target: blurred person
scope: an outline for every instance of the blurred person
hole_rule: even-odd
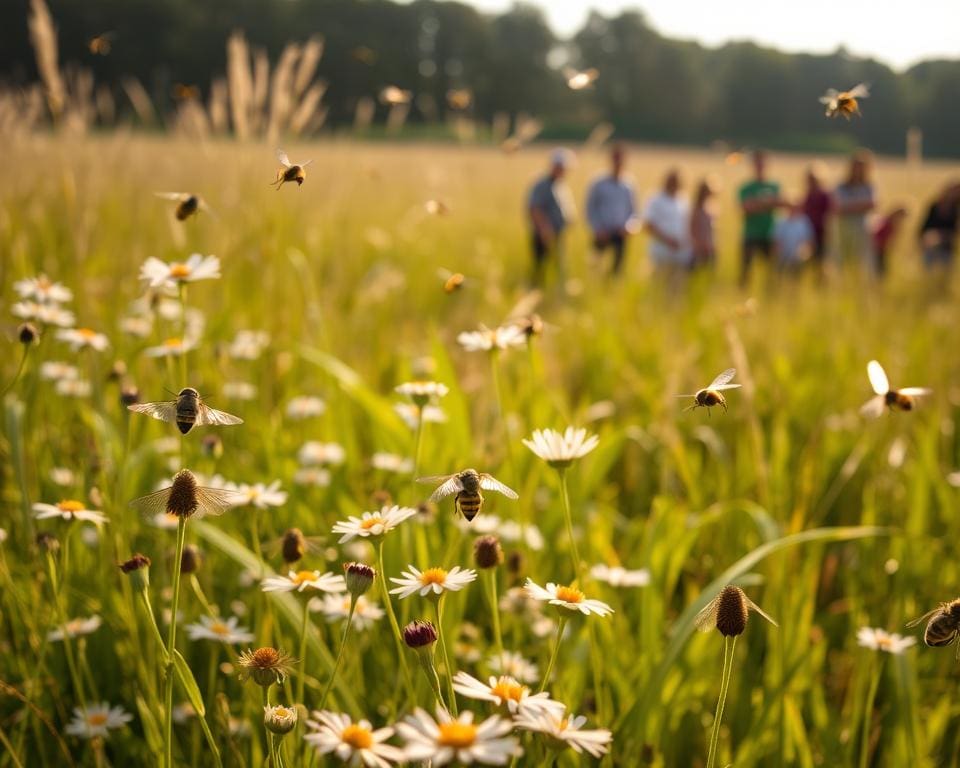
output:
[[[674,276],[678,275],[689,268],[692,257],[689,233],[688,205],[679,195],[681,184],[679,173],[672,168],[665,177],[662,189],[649,200],[644,215],[644,226],[650,237],[649,243],[650,255],[655,271]]]
[[[758,252],[769,262],[773,248],[774,212],[782,204],[779,183],[768,180],[766,174],[767,156],[764,151],[758,150],[753,153],[753,178],[739,188],[739,198],[744,217],[740,281],[741,288],[747,286],[754,254]]]
[[[532,281],[536,286],[542,282],[547,259],[552,254],[556,264],[560,287],[564,284],[563,232],[575,216],[575,207],[571,193],[564,179],[573,159],[572,153],[567,150],[558,148],[551,153],[549,171],[534,183],[528,197],[528,214],[532,230],[533,273]]]
[[[874,250],[874,260],[878,277],[883,278],[886,274],[888,266],[888,255],[892,242],[898,233],[907,215],[907,209],[897,206],[881,217],[875,224],[872,230],[872,242]]]
[[[852,155],[846,179],[833,192],[833,210],[837,216],[837,256],[841,264],[859,263],[868,276],[874,276],[878,273],[868,225],[868,216],[874,209],[876,204],[874,187],[870,181],[872,157],[866,150],[859,150]]]
[[[816,240],[815,228],[805,212],[803,202],[788,206],[787,215],[776,221],[774,229],[774,244],[778,271],[782,274],[797,276],[805,265],[812,259]]]
[[[929,270],[941,268],[949,270],[952,266],[954,258],[960,212],[960,181],[948,184],[930,206],[920,229],[920,243],[922,248],[924,265]]]
[[[611,173],[595,180],[590,187],[587,196],[587,218],[593,234],[594,253],[599,259],[607,248],[612,248],[614,257],[611,274],[615,275],[620,272],[624,258],[627,238],[635,229],[635,194],[633,184],[624,176],[625,148],[619,144],[614,146],[611,152]]]
[[[821,163],[812,163],[806,171],[806,192],[803,204],[803,210],[811,225],[814,233],[814,243],[812,253],[812,260],[818,272],[822,272],[826,243],[827,221],[831,210],[832,200],[830,193],[823,185],[823,171]]]
[[[689,235],[691,246],[691,268],[703,268],[715,268],[716,258],[715,233],[715,216],[711,202],[715,194],[714,188],[709,180],[705,179],[699,183],[694,198],[689,223]]]

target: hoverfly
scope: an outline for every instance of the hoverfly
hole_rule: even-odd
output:
[[[726,413],[727,407],[725,398],[722,393],[723,390],[739,388],[741,384],[729,384],[737,372],[733,367],[720,373],[707,387],[699,390],[694,394],[678,395],[678,397],[694,397],[695,403],[684,410],[689,410],[704,407],[708,408],[708,415],[710,408],[716,405],[721,405]]]
[[[587,88],[593,84],[599,77],[599,72],[595,67],[580,71],[570,67],[564,67],[563,74],[568,87],[573,90],[582,90]]]
[[[825,113],[827,117],[834,117],[841,115],[848,121],[852,115],[860,115],[858,100],[869,96],[868,86],[862,83],[855,86],[848,91],[840,92],[833,88],[829,89],[819,100],[825,107]]]
[[[242,504],[246,497],[237,491],[200,487],[195,476],[189,470],[183,469],[174,476],[171,486],[131,501],[130,506],[136,509],[149,519],[161,514],[173,515],[178,518],[199,517],[222,514],[230,508]]]
[[[283,184],[287,182],[296,182],[300,186],[306,178],[305,168],[313,161],[309,160],[301,164],[295,164],[291,163],[286,152],[278,148],[277,153],[277,157],[283,168],[278,169],[276,180],[271,183],[275,185],[278,191]]]
[[[871,360],[868,364],[867,369],[869,379],[876,396],[863,405],[860,410],[862,415],[870,417],[878,417],[883,411],[884,407],[894,410],[909,411],[914,409],[917,397],[928,395],[933,390],[923,387],[911,387],[895,390],[890,388],[888,378],[881,364],[875,360]]]
[[[234,425],[243,423],[242,419],[231,414],[211,408],[205,405],[196,389],[188,387],[178,393],[176,400],[133,404],[127,407],[131,411],[147,414],[158,420],[175,423],[182,434],[187,434],[197,425]]]
[[[207,213],[213,214],[211,209],[201,197],[190,193],[172,192],[156,192],[155,195],[160,198],[176,202],[175,213],[176,220],[183,221],[202,210]]]
[[[960,598],[947,603],[942,603],[936,608],[905,625],[912,628],[929,619],[923,635],[924,643],[931,647],[943,647],[955,642],[960,636]],[[957,646],[956,656],[960,660],[960,642]]]
[[[455,493],[455,511],[471,522],[481,510],[483,502],[482,490],[494,491],[514,500],[518,498],[517,493],[488,473],[480,473],[470,467],[457,473],[444,476],[431,476],[418,478],[417,482],[426,483],[441,483],[430,496],[430,501],[434,502]]]

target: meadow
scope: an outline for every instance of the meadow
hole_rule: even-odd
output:
[[[683,168],[687,189],[707,173],[718,178],[720,266],[716,275],[698,275],[680,292],[665,291],[648,272],[644,235],[633,239],[623,279],[611,282],[591,259],[582,225],[569,234],[569,291],[549,283],[535,304],[525,284],[530,265],[522,213],[526,187],[546,162],[546,146],[505,154],[494,148],[331,140],[285,147],[294,161],[312,159],[304,185],[273,190],[274,147],[221,140],[200,142],[119,132],[78,139],[39,136],[8,139],[0,185],[0,300],[6,333],[0,479],[0,766],[163,765],[170,620],[177,531],[145,519],[128,502],[165,486],[182,467],[214,482],[267,485],[221,516],[188,519],[182,530],[200,558],[179,584],[173,764],[266,766],[274,740],[283,766],[341,764],[304,741],[307,713],[320,708],[389,728],[420,707],[435,714],[437,696],[416,652],[399,645],[387,614],[354,624],[329,691],[345,623],[334,611],[303,610],[322,590],[263,592],[262,578],[305,570],[339,574],[349,560],[384,568],[364,600],[385,609],[381,576],[398,578],[410,567],[474,568],[474,542],[481,533],[499,536],[506,560],[442,599],[442,647],[436,654],[440,699],[483,720],[504,708],[448,692],[449,674],[464,671],[483,681],[503,664],[497,642],[530,663],[512,668],[535,693],[559,648],[546,690],[589,728],[611,731],[604,765],[705,766],[720,683],[725,640],[694,629],[694,616],[727,584],[737,584],[780,625],[775,628],[754,614],[737,646],[719,740],[718,766],[950,766],[960,761],[960,709],[954,648],[929,648],[906,622],[959,595],[957,496],[960,314],[947,286],[927,283],[912,241],[917,215],[957,166],[880,160],[876,169],[881,208],[904,203],[912,212],[882,287],[841,274],[826,282],[734,288],[739,221],[733,198],[748,168],[706,151],[635,147],[627,165],[645,199],[671,165]],[[109,347],[74,349],[42,322],[37,344],[18,342],[15,282],[41,274],[71,289],[76,325],[106,335]],[[209,405],[243,417],[242,426],[199,427],[182,438],[175,427],[126,410],[120,397],[135,387],[142,402],[169,399],[184,386],[196,387]],[[473,523],[456,520],[449,496],[432,507],[415,476],[448,474],[470,466],[491,474],[519,493],[516,502],[490,491]],[[192,252],[219,256],[221,276],[146,303],[140,269],[149,258],[182,263]],[[895,384],[932,386],[934,394],[915,411],[865,421],[858,409],[871,395],[865,364],[880,359]],[[596,448],[559,473],[520,442],[536,430],[573,425],[599,437]],[[463,349],[458,334],[509,323],[518,305],[543,317],[544,332],[497,354]],[[522,589],[526,581],[569,584],[577,574],[581,591],[613,608],[612,615],[576,616],[531,599]],[[395,387],[419,379],[446,384],[442,422],[405,422]],[[393,504],[419,511],[385,535],[339,543],[336,522]],[[594,760],[534,731],[509,734],[525,750],[515,765],[580,765]],[[242,651],[281,648],[294,658],[284,682],[267,688],[240,679]],[[686,410],[675,394],[693,392],[730,366],[744,387],[728,394],[729,411]],[[131,715],[103,738],[69,728],[75,707],[103,701]],[[190,638],[186,626],[233,616],[252,638],[232,643]],[[68,499],[108,517],[106,524],[35,517],[34,505]],[[193,191],[214,210],[179,224],[155,191]],[[857,632],[866,626],[912,636],[918,643],[896,654],[860,646]],[[263,695],[273,704],[300,705],[299,722],[286,737],[264,732]],[[398,624],[438,619],[436,603],[417,595],[390,600]],[[570,178],[578,203],[606,157],[597,149],[582,151]],[[774,156],[771,174],[797,195],[808,158]],[[302,561],[286,566],[278,541],[293,526],[310,540]],[[647,571],[639,586],[614,586],[593,565]],[[196,346],[184,356],[152,356],[152,350],[186,329]],[[139,552],[151,559],[148,590],[117,566]],[[565,515],[564,488],[582,570],[575,575]],[[100,617],[86,628],[51,637],[68,619]],[[444,292],[445,269],[466,276],[460,291]],[[840,178],[843,160],[827,159],[831,179]],[[425,210],[431,198],[450,208],[443,216]],[[570,620],[557,647],[558,616]]]

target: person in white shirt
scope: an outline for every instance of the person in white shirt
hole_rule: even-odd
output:
[[[692,260],[692,252],[689,233],[689,209],[686,201],[679,196],[681,185],[679,173],[675,170],[670,170],[665,177],[662,190],[651,198],[647,205],[644,218],[644,226],[650,237],[649,242],[650,256],[656,271],[678,272],[689,268]]]
[[[613,248],[614,258],[611,273],[618,274],[622,267],[627,239],[635,230],[635,197],[633,183],[624,177],[625,151],[623,145],[616,145],[611,152],[611,174],[602,176],[594,181],[589,190],[586,205],[588,222],[592,230],[595,256],[600,257],[607,248]]]
[[[805,212],[802,204],[794,204],[789,207],[787,216],[779,219],[775,224],[774,233],[774,246],[778,268],[781,272],[794,275],[798,274],[804,265],[810,260],[814,250],[815,242],[815,235],[813,227]]]

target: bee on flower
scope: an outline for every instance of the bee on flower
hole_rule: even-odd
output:
[[[390,590],[390,594],[397,594],[401,600],[417,592],[422,597],[438,597],[448,591],[459,591],[476,579],[476,571],[472,569],[465,569],[455,566],[448,571],[442,568],[434,567],[421,571],[412,565],[403,573],[401,578],[391,577],[390,581],[400,586]]]
[[[208,279],[220,279],[220,261],[218,257],[212,255],[204,256],[198,253],[194,253],[184,262],[178,262],[166,263],[155,257],[151,257],[141,266],[140,279],[146,282],[150,289],[173,287],[185,283]]]

